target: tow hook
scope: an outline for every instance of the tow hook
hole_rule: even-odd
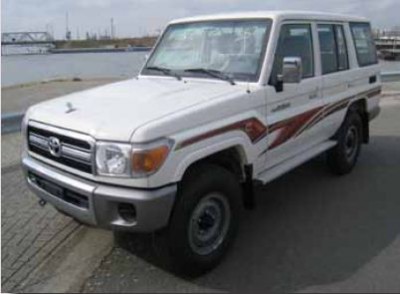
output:
[[[39,202],[38,202],[41,207],[44,207],[47,203],[45,200],[41,199],[40,198]]]

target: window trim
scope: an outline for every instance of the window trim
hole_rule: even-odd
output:
[[[319,48],[319,55],[321,67],[321,74],[322,76],[341,72],[345,71],[350,70],[350,66],[349,51],[348,44],[343,24],[331,23],[316,23],[317,27],[318,40]],[[318,28],[320,26],[330,26],[332,29],[334,40],[336,59],[336,69],[332,71],[326,72],[323,71],[323,67],[321,51],[321,38],[320,40],[319,35]],[[339,50],[338,37],[336,29],[337,27],[341,28],[342,36],[343,36],[344,44],[346,50],[346,54],[347,68],[343,69],[339,69],[339,62],[340,64],[339,55]]]
[[[351,33],[354,46],[354,48],[357,60],[357,63],[359,67],[365,67],[373,65],[377,65],[379,63],[379,59],[378,59],[376,46],[375,42],[373,43],[375,51],[375,61],[364,64],[361,63],[360,60],[359,54],[357,49],[356,40],[354,33],[353,28],[355,25],[363,25],[368,26],[372,36],[372,31],[371,24],[368,22],[356,22],[352,21],[354,22],[349,22],[349,26]]]
[[[346,60],[347,68],[343,69],[339,69],[339,46],[337,40],[337,33],[336,28],[335,31],[335,35],[337,52],[338,60],[337,58],[338,64],[338,70],[339,72],[343,71],[350,70],[350,65],[349,52],[349,48],[347,39],[344,26],[343,24],[334,24],[335,27],[339,27],[341,29],[342,37],[343,35],[344,46],[346,50]]]

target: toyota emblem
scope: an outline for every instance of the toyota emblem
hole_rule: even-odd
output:
[[[48,147],[49,151],[52,155],[56,157],[60,157],[61,155],[61,144],[59,139],[55,137],[49,137],[48,142]]]

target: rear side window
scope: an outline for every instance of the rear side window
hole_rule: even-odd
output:
[[[318,25],[318,31],[320,46],[321,59],[322,69],[322,74],[326,74],[338,71],[337,70],[337,51],[336,47],[335,34],[333,25]]]
[[[343,25],[319,24],[318,27],[318,31],[321,57],[322,73],[325,74],[331,73],[348,69],[348,58],[347,47],[343,29]]]
[[[283,57],[300,57],[302,60],[302,65],[303,71],[302,78],[314,77],[314,60],[312,40],[311,27],[309,24],[286,24],[282,26],[275,55],[274,64],[271,77],[272,84],[277,75],[282,73]]]
[[[348,56],[347,45],[343,27],[342,25],[335,25],[335,29],[337,45],[338,57],[338,69],[341,70],[347,70],[349,67]]]
[[[370,65],[378,63],[376,49],[371,30],[370,24],[366,23],[350,23],[350,25],[356,50],[358,62],[361,67]]]

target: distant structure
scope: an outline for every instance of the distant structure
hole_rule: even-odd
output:
[[[69,40],[67,41],[71,40],[72,34],[70,30],[69,29],[69,16],[67,11],[66,16],[66,31],[65,36],[66,40]]]
[[[374,32],[376,44],[378,51],[380,57],[387,60],[400,60],[400,27],[396,27],[391,30],[377,30]]]
[[[54,40],[52,36],[47,32],[4,32],[6,33],[2,33],[1,40],[1,45],[27,45],[48,44],[53,44]]]
[[[110,23],[111,26],[110,31],[110,38],[113,39],[115,38],[115,31],[114,20],[115,19],[111,18]]]
[[[47,32],[6,32],[1,34],[1,43],[2,55],[21,54],[41,54],[48,53],[49,49],[55,48],[55,41],[52,36]]]

